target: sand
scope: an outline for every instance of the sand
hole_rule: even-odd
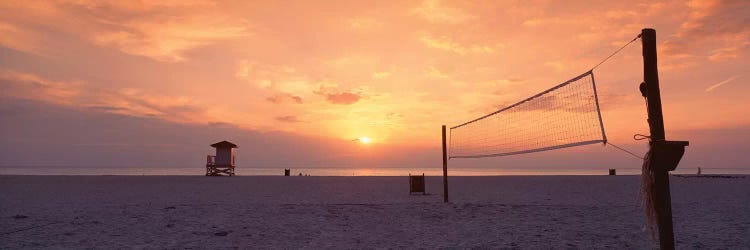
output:
[[[430,195],[408,195],[407,177],[247,177],[215,178],[198,176],[0,176],[0,248],[334,248],[657,248],[658,244],[644,229],[644,214],[637,205],[639,176],[534,176],[450,177],[451,203],[443,204],[441,177],[428,177],[427,188]],[[672,176],[671,180],[676,240],[677,248],[750,249],[750,178],[688,178]]]

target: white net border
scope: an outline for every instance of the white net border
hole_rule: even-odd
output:
[[[593,71],[589,71],[583,74],[547,90],[512,105],[476,119],[450,128],[450,141],[449,158],[474,158],[504,156],[536,152],[599,143],[606,143],[606,138],[600,112]]]

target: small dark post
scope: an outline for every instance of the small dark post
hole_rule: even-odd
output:
[[[285,169],[284,172],[284,176],[290,176],[290,169]]]
[[[448,195],[448,188],[447,167],[447,163],[448,159],[447,157],[446,136],[446,126],[442,124],[442,150],[443,172],[443,185],[444,201],[445,203],[449,202]]]
[[[614,176],[616,175],[616,169],[609,169],[609,175]]]
[[[416,175],[412,176],[409,172],[409,179],[410,191],[409,193],[410,195],[415,192],[422,192],[423,195],[426,195],[425,181],[425,177],[424,173],[420,176],[421,175]]]
[[[645,86],[648,112],[648,121],[650,129],[650,142],[661,141],[665,141],[665,131],[664,127],[661,103],[657,64],[656,33],[654,29],[647,28],[642,30],[641,36],[643,53],[644,79]],[[670,193],[669,176],[668,169],[663,166],[654,166],[654,203],[657,208],[660,248],[664,250],[670,249],[674,249],[674,240]]]

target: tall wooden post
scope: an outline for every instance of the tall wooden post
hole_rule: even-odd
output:
[[[643,52],[644,80],[648,112],[648,120],[650,131],[651,141],[665,141],[665,132],[662,111],[660,93],[657,64],[656,33],[654,29],[647,28],[642,30],[641,36]],[[665,166],[653,165],[654,177],[654,203],[657,210],[659,234],[660,246],[661,249],[674,249],[674,240],[670,193],[669,176],[668,170]]]
[[[448,158],[447,157],[446,136],[446,126],[442,124],[442,150],[443,172],[443,191],[444,201],[445,203],[449,202],[448,195],[448,188],[447,167],[447,162]]]
[[[656,33],[654,29],[643,29],[641,36],[643,51],[644,81],[646,85],[648,110],[648,120],[650,128],[651,140],[665,140],[665,132],[663,120],[657,64]]]

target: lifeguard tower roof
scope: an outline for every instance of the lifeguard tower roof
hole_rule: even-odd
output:
[[[212,144],[209,146],[216,148],[235,148],[239,147],[237,145],[232,143],[225,140],[220,142]]]

